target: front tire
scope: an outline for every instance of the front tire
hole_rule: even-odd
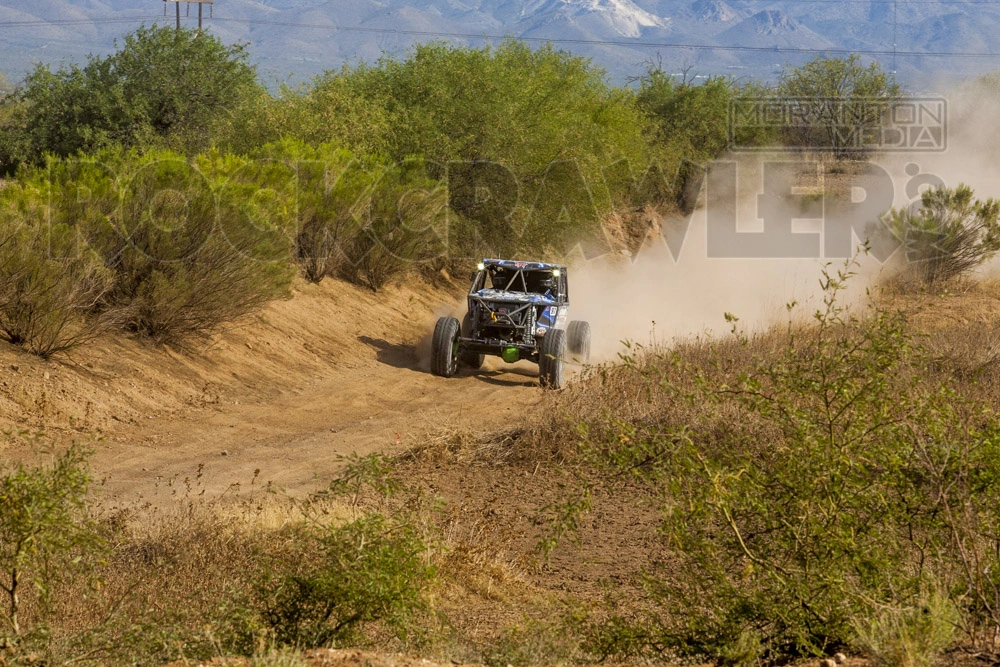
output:
[[[567,330],[568,348],[571,356],[576,360],[583,364],[589,363],[591,346],[591,328],[588,322],[584,321],[571,321],[568,326]]]
[[[443,377],[451,377],[457,372],[459,328],[458,320],[452,317],[442,317],[437,320],[432,339],[432,349],[431,370],[433,374]]]
[[[485,354],[466,350],[459,352],[459,361],[465,366],[473,370],[479,370],[483,365],[485,358]],[[467,313],[463,319],[461,330],[463,335],[467,338],[471,337],[473,328],[471,314]]]
[[[562,387],[564,376],[564,360],[567,348],[566,331],[559,329],[550,329],[543,338],[539,354],[539,374],[540,384],[543,388],[558,389]]]

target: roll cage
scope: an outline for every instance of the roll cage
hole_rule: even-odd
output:
[[[569,298],[566,266],[543,263],[516,262],[509,260],[483,260],[478,271],[473,277],[469,293],[470,298],[479,296],[481,291],[492,290],[540,295],[560,305],[567,305]]]

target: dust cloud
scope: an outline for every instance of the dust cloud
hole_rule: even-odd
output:
[[[841,297],[843,303],[861,304],[868,288],[887,272],[877,259],[860,252],[860,242],[856,238],[842,257],[765,258],[748,256],[710,257],[708,210],[703,189],[701,202],[688,220],[663,220],[665,230],[688,227],[676,260],[662,234],[652,234],[634,258],[608,256],[590,260],[576,259],[571,268],[571,317],[590,321],[593,331],[592,361],[614,360],[624,348],[623,341],[669,343],[700,336],[720,337],[729,334],[735,323],[726,319],[730,313],[741,332],[751,333],[793,320],[806,320],[822,305],[824,271],[835,277],[840,270],[853,273]],[[758,218],[756,205],[759,192],[761,156],[733,157],[739,167],[738,204],[735,209],[735,231],[744,234],[764,233],[764,221]],[[800,218],[800,199],[793,198],[786,204],[790,233],[815,237],[818,256],[824,223],[816,219]],[[679,237],[676,230],[671,236],[674,251],[678,251]],[[802,185],[804,195],[819,187],[818,175],[814,187]]]
[[[668,343],[697,336],[724,336],[733,328],[725,313],[739,317],[738,326],[745,332],[759,331],[795,318],[809,318],[822,303],[821,279],[824,268],[832,273],[844,268],[847,255],[854,255],[853,274],[841,300],[853,308],[864,308],[867,291],[905,266],[905,253],[898,249],[891,257],[844,253],[839,256],[790,259],[710,257],[708,209],[718,204],[703,185],[699,204],[687,221],[688,228],[676,260],[662,235],[652,235],[634,258],[610,257],[573,260],[571,274],[572,318],[589,320],[594,330],[594,360],[614,359],[623,348],[622,341]],[[884,153],[870,161],[883,178],[877,187],[862,174],[840,173],[836,164],[828,163],[812,175],[808,156],[776,155],[731,155],[723,159],[736,162],[739,174],[735,229],[739,232],[763,232],[764,223],[759,214],[758,196],[764,192],[761,165],[764,161],[800,160],[801,180],[789,194],[823,193],[856,203],[868,201],[872,206],[859,205],[847,213],[855,219],[841,219],[828,207],[820,221],[803,214],[802,197],[789,196],[786,211],[794,234],[819,235],[821,239],[840,223],[854,228],[852,248],[859,248],[868,223],[876,223],[885,202],[899,209],[919,202],[921,192],[940,183],[952,188],[963,182],[973,188],[978,199],[1000,198],[1000,131],[995,120],[1000,116],[1000,79],[988,83],[965,82],[934,98],[945,101],[944,150]],[[975,277],[1000,278],[1000,258],[995,258],[978,269]],[[676,252],[678,230],[686,220],[663,220]],[[785,304],[798,303],[790,315]]]

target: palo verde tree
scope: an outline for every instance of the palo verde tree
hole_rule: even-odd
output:
[[[736,91],[731,81],[722,77],[713,77],[699,85],[685,76],[680,81],[663,69],[662,63],[658,62],[649,67],[644,75],[638,79],[637,104],[651,121],[648,131],[650,143],[654,149],[662,174],[660,178],[643,178],[641,189],[637,193],[644,201],[673,200],[686,209],[691,203],[684,198],[687,186],[697,188],[700,182],[692,180],[695,174],[688,168],[696,164],[703,164],[717,157],[728,145],[728,117]]]
[[[799,126],[785,128],[785,142],[795,146],[831,150],[837,158],[863,155],[870,144],[869,138],[883,120],[889,106],[901,97],[901,89],[891,74],[887,73],[875,61],[865,67],[857,55],[853,54],[847,58],[817,58],[784,74],[778,88],[778,95],[787,103],[801,106],[806,122]]]
[[[604,72],[586,59],[548,47],[536,49],[511,39],[495,47],[472,49],[438,43],[421,45],[405,60],[384,59],[375,66],[364,66],[330,75],[318,80],[310,96],[313,112],[322,113],[322,99],[352,109],[357,101],[344,102],[357,95],[382,112],[366,114],[377,127],[389,125],[387,155],[396,163],[417,155],[425,159],[431,179],[447,179],[451,205],[467,226],[452,237],[464,245],[450,249],[454,257],[484,250],[505,254],[530,244],[537,249],[556,236],[579,239],[594,231],[601,214],[631,197],[630,181],[607,179],[608,167],[623,160],[640,174],[648,159],[643,131],[647,123],[631,92],[608,85]]]
[[[700,85],[686,77],[678,81],[658,63],[649,68],[639,80],[637,99],[640,108],[652,118],[656,132],[656,140],[662,143],[676,142],[681,144],[691,159],[702,161],[713,158],[727,146],[727,120],[735,89],[732,82],[723,77],[712,77]]]
[[[212,142],[223,140],[233,129],[233,118],[242,106],[253,104],[267,94],[259,83],[242,45],[224,45],[219,39],[204,32],[144,27],[126,36],[116,52],[106,57],[91,56],[84,66],[73,64],[54,71],[40,64],[3,104],[16,110],[17,120],[8,129],[17,135],[1,145],[0,168],[9,173],[20,160],[39,162],[47,152],[64,157],[109,146],[143,147],[155,144],[190,154]]]

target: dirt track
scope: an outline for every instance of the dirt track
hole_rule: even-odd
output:
[[[139,494],[151,502],[183,486],[156,485],[156,480],[195,478],[204,463],[200,485],[209,495],[221,493],[232,484],[249,485],[259,469],[257,484],[269,481],[294,494],[327,483],[342,465],[337,456],[405,448],[421,435],[443,427],[474,426],[481,419],[491,424],[538,400],[540,391],[532,367],[487,371],[445,380],[418,369],[411,346],[389,343],[383,350],[377,345],[352,368],[341,370],[304,391],[269,402],[232,404],[198,410],[187,415],[157,418],[124,430],[124,439],[103,450],[93,462],[96,473],[108,476],[107,490],[124,500]]]
[[[406,448],[420,435],[446,428],[466,428],[517,420],[521,410],[543,399],[534,364],[507,365],[490,359],[482,371],[445,380],[427,373],[426,336],[437,315],[454,309],[459,301],[453,285],[397,287],[376,295],[334,280],[319,286],[300,284],[293,300],[273,304],[261,314],[193,350],[179,351],[125,339],[92,345],[61,361],[43,362],[7,346],[0,354],[11,371],[0,385],[0,415],[13,426],[46,429],[51,438],[63,441],[96,438],[91,468],[102,485],[102,498],[116,503],[149,502],[158,504],[186,494],[213,496],[271,482],[295,495],[323,486],[341,466],[340,455]],[[26,447],[7,443],[7,455],[25,456]]]

